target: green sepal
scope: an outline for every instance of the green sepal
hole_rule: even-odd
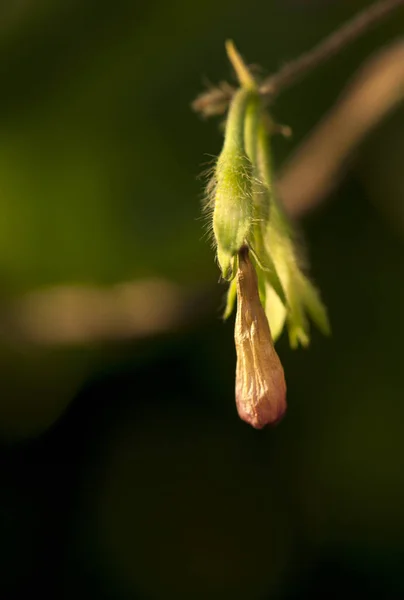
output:
[[[265,301],[264,306],[274,343],[279,338],[283,330],[286,321],[287,309],[284,303],[283,304],[278,295],[272,287],[268,283],[266,284]]]
[[[299,294],[306,309],[310,317],[322,334],[328,336],[331,334],[331,328],[328,316],[327,310],[321,299],[318,291],[308,278],[301,272],[299,272],[298,277]]]
[[[230,283],[227,293],[226,304],[225,310],[223,314],[223,320],[227,320],[233,312],[236,300],[237,294],[237,281],[235,277]]]
[[[250,246],[250,250],[253,257],[262,272],[263,275],[274,290],[282,302],[286,304],[287,300],[285,292],[274,262],[271,256],[262,245],[260,249],[261,256],[258,256],[258,252],[255,251],[254,247]]]

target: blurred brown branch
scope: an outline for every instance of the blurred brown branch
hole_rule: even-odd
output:
[[[94,286],[63,285],[41,290],[34,290],[2,307],[0,322],[0,331],[3,342],[14,344],[28,343],[43,345],[89,344],[119,340],[144,338],[183,328],[210,308],[212,295],[203,289],[184,288],[167,280],[156,278],[122,283],[109,288],[102,288]]]
[[[334,185],[344,163],[351,152],[370,131],[393,109],[404,100],[404,41],[400,40],[379,52],[365,63],[348,86],[337,103],[297,150],[281,171],[277,184],[277,190],[288,212],[294,216],[299,216],[315,206],[322,200]]]
[[[359,13],[322,41],[311,50],[303,54],[296,59],[286,64],[276,73],[270,76],[261,83],[259,90],[262,96],[271,99],[281,92],[294,84],[308,73],[338,53],[355,40],[365,33],[373,26],[389,15],[396,9],[404,6],[404,0],[380,0]],[[226,110],[235,90],[227,82],[223,82],[217,87],[212,87],[200,94],[192,103],[192,109],[206,117],[223,114]]]

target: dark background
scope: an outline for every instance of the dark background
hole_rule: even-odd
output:
[[[4,319],[0,358],[0,596],[5,599],[29,597],[159,600],[345,598],[349,592],[365,598],[395,598],[404,594],[403,568],[404,538],[403,398],[404,278],[404,113],[402,107],[380,125],[352,156],[343,183],[302,224],[308,243],[314,277],[329,308],[334,336],[326,340],[315,332],[309,350],[290,351],[285,335],[277,345],[287,376],[289,410],[278,427],[257,432],[238,419],[234,403],[235,356],[232,325],[219,320],[224,290],[199,218],[203,164],[221,150],[220,119],[204,122],[190,110],[190,103],[203,86],[203,76],[214,82],[233,77],[224,53],[224,39],[232,37],[247,60],[261,65],[269,73],[311,46],[368,3],[349,0],[194,1],[16,0],[0,3],[0,299],[3,315],[30,292],[60,285],[112,286],[120,282],[156,278],[199,293],[186,303],[182,315],[161,333],[85,343],[43,343],[42,339],[24,339],[24,328]],[[293,127],[293,139],[274,141],[275,163],[279,166],[335,101],[343,86],[368,56],[404,31],[403,9],[282,96],[274,106],[274,118]]]

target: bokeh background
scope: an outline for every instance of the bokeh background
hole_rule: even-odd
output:
[[[219,320],[225,292],[200,220],[201,172],[221,148],[220,120],[202,121],[189,107],[205,81],[233,80],[224,52],[224,40],[231,36],[247,59],[269,73],[307,49],[368,3],[357,0],[185,1],[17,0],[0,3],[0,335],[0,562],[2,599],[27,597],[160,600],[344,598],[350,592],[365,598],[395,598],[404,594],[404,387],[403,383],[404,295],[404,108],[399,108],[373,131],[349,159],[342,183],[301,224],[307,239],[313,275],[329,308],[334,335],[328,340],[314,332],[310,349],[291,351],[285,337],[277,344],[288,382],[288,414],[277,428],[256,432],[237,418],[234,402],[235,356],[232,325]],[[279,167],[335,101],[346,82],[372,52],[403,34],[403,9],[279,98],[274,107],[275,119],[292,127],[292,139],[274,139],[274,161]]]

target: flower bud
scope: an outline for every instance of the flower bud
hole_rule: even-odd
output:
[[[222,153],[217,170],[217,180],[215,198],[215,204],[213,216],[213,229],[217,244],[217,255],[224,279],[231,279],[233,258],[245,243],[250,230],[252,219],[251,176],[251,171],[248,158],[240,154]]]
[[[236,402],[239,416],[258,430],[268,424],[273,424],[280,420],[286,409],[286,386],[283,369],[279,358],[274,348],[268,321],[259,298],[257,278],[254,267],[250,261],[247,248],[243,248],[239,253],[239,263],[237,275],[237,312],[235,328],[235,341],[237,356],[236,379]]]
[[[253,218],[252,191],[252,167],[250,159],[247,157],[244,146],[244,120],[246,108],[254,94],[251,90],[241,89],[236,94],[231,105],[226,126],[225,140],[223,148],[217,162],[212,188],[213,192],[213,230],[217,247],[217,255],[224,279],[232,279],[234,272],[234,258],[240,249],[245,243],[250,231]]]

